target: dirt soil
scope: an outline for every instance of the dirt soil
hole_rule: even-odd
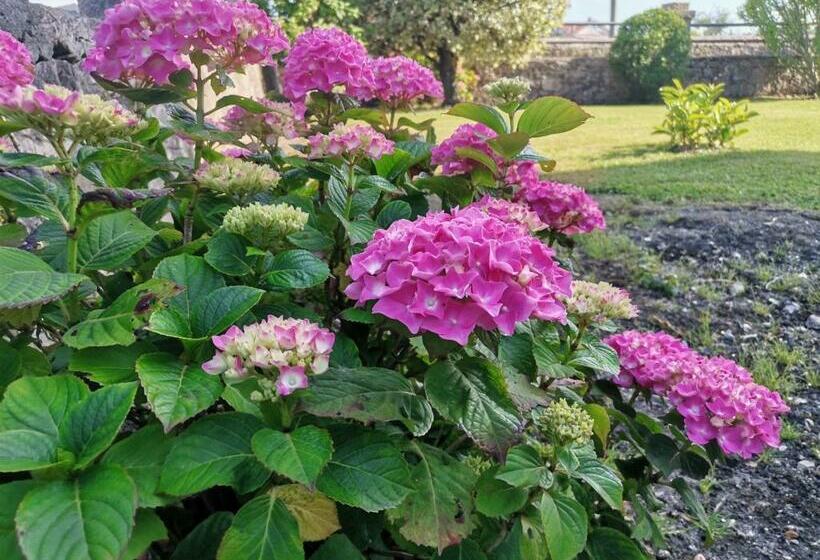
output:
[[[753,207],[679,207],[632,204],[618,197],[603,199],[609,225],[609,233],[630,246],[628,251],[614,250],[593,260],[582,246],[577,264],[582,277],[608,281],[628,289],[642,312],[639,318],[623,326],[645,330],[664,330],[681,337],[703,354],[728,356],[749,367],[773,361],[794,386],[788,399],[791,411],[786,419],[799,435],[782,443],[780,449],[749,462],[731,460],[718,467],[705,499],[707,511],[716,510],[725,523],[725,535],[709,548],[704,545],[704,533],[686,520],[686,513],[674,495],[662,492],[657,496],[668,505],[667,549],[659,551],[656,557],[677,560],[691,560],[701,553],[706,560],[812,560],[820,558],[820,396],[819,354],[820,334],[820,214]],[[793,353],[793,360],[783,359],[771,349],[778,345]]]

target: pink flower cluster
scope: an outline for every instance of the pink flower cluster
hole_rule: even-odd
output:
[[[310,91],[332,92],[336,86],[344,86],[347,95],[363,100],[372,98],[374,79],[369,56],[364,46],[342,30],[334,28],[318,28],[308,30],[297,37],[291,50],[285,59],[285,66],[283,74],[283,92],[288,99],[302,104]]]
[[[394,143],[368,125],[361,124],[351,125],[337,124],[330,133],[326,134],[319,133],[309,137],[310,159],[318,159],[326,157],[342,156],[351,161],[356,161],[361,155],[373,159],[380,159],[383,155],[394,153]]]
[[[39,115],[64,120],[72,120],[72,111],[80,99],[80,95],[77,91],[63,96],[40,89],[36,89],[32,87],[16,87],[10,90],[4,91],[0,90],[0,108],[9,111],[26,113],[32,115]]]
[[[171,74],[191,67],[189,57],[195,53],[201,53],[208,57],[208,66],[229,72],[240,71],[245,65],[259,64],[270,65],[273,55],[288,49],[288,41],[279,27],[272,22],[267,14],[254,4],[245,0],[125,0],[120,4],[108,10],[95,35],[95,43],[84,64],[85,70],[98,73],[108,80],[134,81],[139,84],[167,84]]]
[[[546,229],[547,225],[543,223],[540,219],[527,205],[488,196],[486,196],[478,201],[470,205],[470,207],[478,208],[489,215],[509,223],[515,223],[524,226],[525,231],[533,233]]]
[[[373,92],[374,97],[393,107],[398,107],[409,103],[414,100],[425,97],[441,100],[444,96],[442,84],[435,76],[431,70],[404,56],[376,58],[372,62],[372,67],[375,80],[375,86]]]
[[[259,145],[253,147],[259,150],[265,146],[277,146],[279,138],[294,139],[306,132],[306,124],[296,116],[292,105],[288,103],[275,102],[264,98],[259,98],[255,100],[267,108],[270,112],[258,113],[252,113],[239,106],[232,107],[221,121],[220,126],[223,130],[241,133],[250,137]]]
[[[373,311],[403,323],[411,332],[428,331],[463,345],[467,344],[470,334],[478,327],[489,330],[498,329],[506,335],[513,334],[516,324],[532,317],[550,321],[564,321],[567,313],[558,298],[570,292],[570,274],[554,263],[552,250],[527,232],[520,224],[507,222],[475,207],[430,214],[414,221],[399,220],[385,230],[378,230],[363,252],[352,257],[347,273],[353,281],[345,290],[347,296],[357,300],[358,306],[376,299]]]
[[[534,161],[524,160],[513,161],[507,168],[504,181],[506,186],[515,186],[522,187],[535,184],[539,181],[540,175],[538,164]]]
[[[270,315],[266,320],[240,328],[234,325],[223,334],[212,338],[213,344],[218,350],[211,360],[202,364],[202,370],[213,375],[223,374],[226,378],[236,380],[248,377],[257,367],[265,375],[276,375],[275,389],[278,396],[285,396],[308,386],[308,374],[321,374],[327,370],[330,356],[336,336],[330,331],[306,320],[278,317]]]
[[[527,181],[516,191],[515,200],[527,203],[552,230],[568,235],[573,235],[579,233],[587,233],[598,229],[605,230],[605,219],[596,201],[581,188],[576,186],[549,181]]]
[[[10,34],[0,29],[0,90],[7,90],[27,86],[32,83],[34,69],[30,53],[26,47]]]
[[[441,165],[443,174],[449,176],[471,173],[479,165],[476,161],[460,156],[456,151],[461,148],[472,148],[485,154],[495,161],[497,165],[503,164],[503,159],[491,149],[486,140],[497,137],[497,133],[482,123],[461,124],[451,136],[432,149],[431,156],[431,162],[433,166]]]
[[[749,372],[730,360],[723,358],[706,358],[689,349],[683,342],[663,333],[641,333],[634,331],[627,331],[607,338],[605,342],[614,348],[619,355],[622,371],[616,382],[621,385],[637,384],[670,399],[684,419],[686,434],[693,443],[703,445],[715,439],[723,452],[749,458],[760,453],[767,447],[777,447],[780,442],[781,415],[790,410],[779,394],[755,383]]]

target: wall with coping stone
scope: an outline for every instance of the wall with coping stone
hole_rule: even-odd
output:
[[[612,40],[608,38],[575,39],[569,38],[548,39],[546,54],[535,58],[524,69],[509,73],[523,76],[533,83],[533,95],[560,95],[584,104],[625,103],[630,101],[626,85],[610,68],[608,58]],[[801,88],[779,69],[777,62],[758,37],[714,38],[693,38],[692,56],[685,82],[725,82],[727,96],[733,98],[767,95],[793,95],[802,93]]]

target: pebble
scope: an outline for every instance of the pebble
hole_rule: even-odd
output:
[[[730,331],[729,330],[725,330],[720,333],[724,340],[728,342],[732,342],[736,339],[735,338],[734,334]]]
[[[788,527],[786,531],[784,532],[784,536],[787,540],[791,541],[796,540],[799,538],[799,534],[795,527]]]
[[[815,461],[805,459],[800,461],[797,464],[798,468],[803,469],[809,470],[815,468]]]
[[[746,289],[745,285],[741,282],[734,282],[730,285],[729,292],[733,297],[736,297],[744,293],[745,293]]]
[[[702,554],[698,554],[694,556],[693,560],[706,560],[706,557]]]
[[[790,315],[796,313],[800,311],[800,306],[798,303],[794,302],[788,302],[784,305],[783,310],[785,313]]]
[[[812,314],[807,319],[805,324],[807,328],[814,330],[820,330],[820,315]]]
[[[663,559],[670,558],[671,556],[671,552],[667,550],[663,549],[662,549],[657,552],[656,557],[659,559]]]

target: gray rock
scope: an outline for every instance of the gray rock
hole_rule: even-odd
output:
[[[806,460],[802,460],[797,463],[798,468],[803,469],[810,470],[815,468],[815,462],[810,460],[804,459]]]
[[[744,293],[745,293],[746,289],[745,285],[741,282],[734,282],[730,285],[729,292],[731,296],[736,297]]]
[[[815,314],[811,314],[807,319],[805,324],[807,328],[814,330],[820,330],[820,315]]]
[[[795,302],[787,302],[783,307],[783,311],[787,314],[791,315],[796,313],[800,311],[800,305]]]
[[[104,14],[105,10],[118,4],[122,1],[120,0],[78,0],[79,12],[85,16],[95,18],[102,18]]]

